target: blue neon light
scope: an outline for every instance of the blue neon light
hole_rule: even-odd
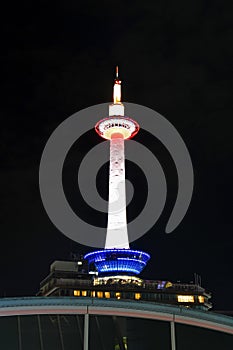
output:
[[[105,253],[111,252],[115,253],[126,252],[130,254],[135,253],[139,254],[143,254],[143,255],[148,257],[148,261],[150,259],[150,255],[147,253],[140,251],[136,250],[124,249],[104,249],[106,250],[101,250],[92,252],[85,255],[84,258],[85,259],[89,258],[87,257],[94,254],[102,253],[100,254]]]
[[[96,267],[99,274],[112,274],[113,272],[116,274],[122,273],[127,274],[139,274],[143,269],[146,265],[147,261],[150,259],[150,255],[144,252],[135,250],[125,249],[106,249],[103,250],[92,252],[85,255],[84,258],[88,260],[89,264],[93,263]]]

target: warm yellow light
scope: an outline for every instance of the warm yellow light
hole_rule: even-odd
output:
[[[127,337],[122,337],[123,342],[123,349],[127,350],[128,348],[127,341]],[[114,348],[114,350],[121,350],[122,349],[122,345],[121,347],[119,344],[116,344]]]
[[[73,296],[80,296],[80,291],[78,290],[74,290],[73,294],[75,295]]]
[[[95,297],[95,291],[91,291],[91,297]]]
[[[104,295],[105,293],[105,298],[110,298],[110,292],[105,292]]]
[[[114,85],[113,94],[113,100],[114,104],[121,104],[121,81],[117,80],[116,80]]]
[[[120,299],[121,297],[121,293],[120,292],[116,292],[115,295],[117,299]]]
[[[141,299],[141,293],[135,293],[135,299],[137,300]]]
[[[204,303],[205,299],[203,296],[199,295],[198,298],[199,303]]]
[[[131,135],[131,131],[122,127],[117,127],[117,126],[115,127],[111,127],[111,128],[104,131],[104,137],[107,139],[111,139],[113,134],[121,134],[124,139],[128,139]]]
[[[193,303],[194,301],[194,296],[190,295],[180,295],[176,296],[178,297],[178,302],[179,302],[191,303],[189,302]]]
[[[167,288],[172,287],[172,283],[169,281],[168,281],[165,286],[165,288]]]
[[[141,286],[143,281],[140,278],[132,276],[125,276],[119,275],[121,276],[115,275],[117,276],[100,277],[96,277],[94,280],[94,286],[98,285],[102,285],[119,283],[126,284],[130,283],[131,284],[135,284]]]
[[[98,299],[99,298],[103,298],[103,292],[102,291],[98,291],[97,294]]]
[[[87,291],[82,291],[81,294],[83,296],[87,296]]]

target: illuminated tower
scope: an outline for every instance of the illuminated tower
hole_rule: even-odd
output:
[[[121,81],[118,75],[118,67],[116,67],[116,76],[113,89],[113,103],[109,105],[109,117],[101,120],[96,124],[95,129],[100,136],[110,141],[110,157],[109,180],[108,224],[105,245],[105,250],[97,251],[88,254],[84,257],[91,263],[94,263],[97,269],[99,274],[111,275],[116,274],[139,274],[145,266],[150,257],[149,254],[139,251],[130,250],[127,229],[126,204],[125,177],[125,164],[124,141],[133,137],[139,132],[139,124],[134,119],[124,116],[124,106],[121,100]]]

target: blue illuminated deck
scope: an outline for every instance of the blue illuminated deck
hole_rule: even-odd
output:
[[[144,268],[150,258],[150,255],[144,252],[135,250],[125,249],[106,249],[104,250],[96,251],[89,253],[84,256],[84,259],[87,259],[89,264],[95,263],[94,264],[97,270],[100,275],[115,275],[119,274],[136,275],[140,273]]]

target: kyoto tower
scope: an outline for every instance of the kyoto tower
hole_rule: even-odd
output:
[[[139,125],[134,119],[124,116],[124,106],[121,100],[121,81],[118,75],[118,67],[116,67],[116,77],[114,81],[113,94],[113,103],[109,105],[109,116],[99,121],[95,126],[96,132],[103,138],[110,141],[110,156],[109,179],[108,217],[107,230],[105,245],[105,249],[86,254],[84,258],[88,260],[89,264],[94,264],[100,276],[130,275],[137,275],[142,271],[150,257],[147,253],[130,249],[127,228],[126,201],[125,176],[125,162],[124,141],[132,138],[139,132]]]

